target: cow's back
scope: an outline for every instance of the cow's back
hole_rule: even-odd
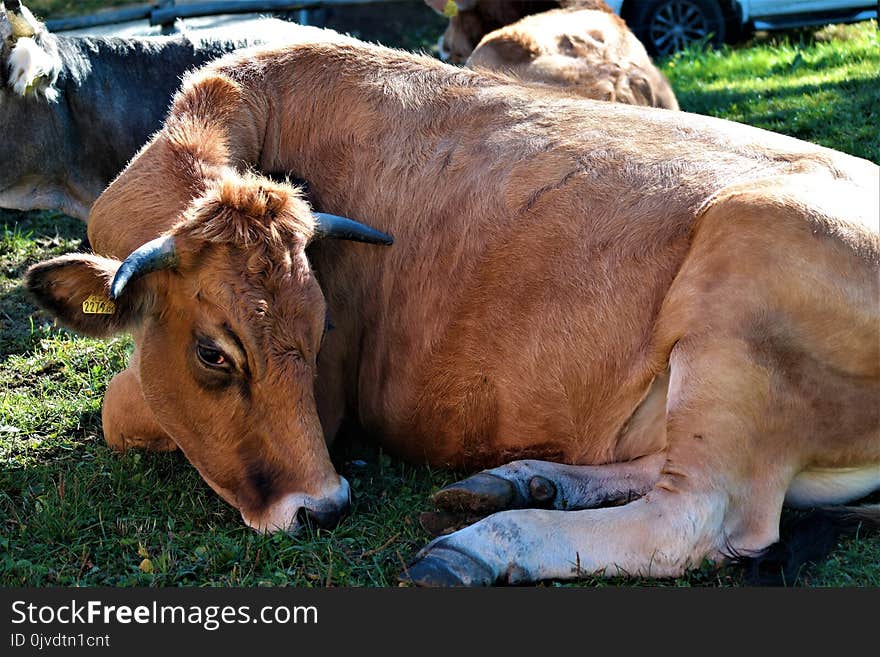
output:
[[[481,448],[494,455],[507,448],[502,441],[522,435],[542,436],[544,454],[595,463],[612,458],[610,438],[586,441],[580,438],[622,426],[660,367],[652,350],[653,328],[667,292],[688,250],[691,234],[702,209],[728,186],[782,176],[815,176],[846,193],[869,189],[877,168],[867,162],[783,136],[707,117],[565,98],[556,94],[521,89],[492,77],[465,78],[445,91],[432,81],[419,106],[411,80],[388,75],[377,90],[370,82],[355,92],[381,121],[358,127],[365,148],[335,152],[336,173],[331,178],[302,171],[327,209],[347,213],[392,233],[397,241],[378,266],[375,254],[332,249],[332,262],[315,259],[331,299],[367,296],[381,308],[361,350],[357,402],[361,418],[405,452],[408,446],[426,447],[412,436],[436,434],[438,416],[450,438],[433,442],[451,461],[478,463]],[[476,436],[464,446],[452,436]],[[529,402],[542,398],[541,414]],[[360,115],[357,100],[347,109]],[[438,72],[438,79],[463,74]],[[598,453],[577,453],[586,446]]]
[[[412,435],[437,435],[437,418],[444,418],[445,439],[432,443],[455,451],[448,456],[479,462],[481,453],[529,456],[515,451],[523,434],[535,438],[543,456],[583,462],[601,462],[629,455],[610,453],[614,437],[663,365],[653,331],[667,293],[689,249],[691,237],[701,212],[728,188],[783,177],[827,187],[828,211],[847,223],[867,225],[876,202],[877,167],[865,161],[776,134],[710,118],[645,109],[565,100],[540,93],[515,95],[510,87],[475,91],[473,104],[451,110],[445,132],[412,168],[374,172],[374,179],[400,216],[420,218],[412,225],[396,223],[377,204],[348,205],[393,233],[398,243],[385,260],[390,265],[380,284],[386,306],[375,335],[403,330],[408,338],[389,351],[364,349],[360,405],[363,418],[382,418],[382,433],[425,449]],[[391,371],[403,373],[389,381],[379,373]],[[386,161],[395,161],[391,147]]]
[[[665,365],[670,337],[657,335],[657,324],[669,291],[688,253],[702,213],[729,190],[785,180],[794,190],[822,189],[821,199],[805,193],[771,198],[768,203],[788,204],[806,228],[819,212],[844,227],[834,238],[845,241],[841,248],[864,251],[864,266],[877,259],[877,166],[788,138],[692,116],[669,122],[656,111],[628,110],[610,114],[583,106],[550,129],[539,131],[511,123],[503,131],[481,135],[460,159],[481,173],[475,181],[443,183],[449,199],[440,206],[435,227],[409,232],[403,226],[392,230],[398,245],[386,259],[392,268],[382,323],[375,335],[405,327],[409,340],[393,343],[392,351],[362,351],[361,417],[382,419],[381,432],[405,452],[408,446],[426,447],[411,436],[444,436],[431,444],[450,451],[437,457],[455,464],[482,465],[501,453],[513,458],[538,457],[590,464],[632,458],[643,452],[621,453],[616,438]],[[436,248],[455,257],[430,260]],[[399,378],[383,379],[380,372],[399,371]],[[772,227],[767,226],[767,240],[779,240]],[[454,176],[455,156],[446,170]]]

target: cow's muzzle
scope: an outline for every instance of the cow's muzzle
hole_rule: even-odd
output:
[[[339,506],[330,506],[314,509],[303,506],[298,513],[298,525],[308,522],[317,527],[323,529],[333,529],[339,522],[350,510],[350,501],[347,500]]]
[[[319,528],[328,529],[334,528],[350,509],[350,488],[348,482],[340,476],[337,485],[318,497],[301,493],[291,493],[284,496],[258,515],[250,515],[242,510],[242,517],[247,525],[258,531],[269,533],[280,531],[294,533],[301,529],[305,522],[309,522]]]

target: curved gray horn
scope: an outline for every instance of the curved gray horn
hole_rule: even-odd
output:
[[[394,243],[391,236],[358,222],[344,217],[325,213],[316,212],[314,215],[316,220],[315,227],[315,237],[320,238],[326,237],[375,244],[390,245]]]
[[[146,274],[155,271],[174,267],[178,261],[173,236],[162,236],[145,244],[130,254],[118,269],[110,288],[110,299],[117,299],[129,282]]]

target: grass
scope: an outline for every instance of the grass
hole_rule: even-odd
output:
[[[761,36],[746,47],[722,49],[703,53],[682,52],[661,63],[661,68],[669,79],[684,110],[728,119],[783,133],[880,163],[880,40],[875,21],[846,26],[830,26],[816,32],[802,31],[780,36]]]
[[[334,454],[340,471],[350,480],[355,498],[353,513],[332,531],[307,530],[299,536],[259,536],[244,526],[237,512],[221,501],[180,454],[112,453],[102,444],[100,402],[110,378],[123,367],[132,345],[127,337],[101,341],[76,336],[53,325],[49,317],[35,308],[20,285],[28,264],[81,248],[86,233],[82,223],[53,212],[23,213],[0,211],[0,585],[129,586],[203,585],[394,586],[403,562],[429,539],[417,522],[432,492],[462,474],[414,466],[390,458],[372,446],[352,444]],[[769,128],[880,162],[880,142],[877,135],[880,56],[874,23],[797,34],[785,40],[763,38],[745,46],[706,53],[686,53],[661,62],[686,110],[715,115]],[[880,586],[880,538],[845,539],[824,563],[807,568],[794,584],[814,586]],[[741,586],[741,573],[732,567],[715,570],[707,565],[683,578],[659,582],[584,579],[581,585]]]

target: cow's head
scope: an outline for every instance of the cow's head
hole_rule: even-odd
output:
[[[464,64],[483,36],[495,30],[518,21],[526,16],[570,5],[585,8],[603,8],[610,11],[603,0],[423,0],[436,12],[449,17],[448,27],[438,41],[438,51],[441,59],[454,64]]]
[[[6,0],[0,18],[0,37],[2,37],[2,72],[0,76],[3,86],[20,96],[32,96],[52,101],[58,97],[54,85],[63,66],[58,54],[57,41],[33,15],[29,9],[16,0]]]
[[[67,255],[33,266],[26,275],[27,286],[40,302],[73,330],[97,337],[128,329],[135,334],[139,352],[139,376],[145,398],[156,419],[214,490],[240,510],[247,524],[261,531],[294,530],[301,510],[322,525],[333,524],[349,504],[349,487],[331,465],[314,397],[317,356],[326,324],[326,304],[305,252],[310,240],[327,237],[390,244],[391,238],[361,224],[331,215],[313,214],[296,188],[257,176],[232,174],[210,185],[169,232],[136,250],[124,262],[87,254]],[[116,307],[88,307],[90,299],[112,302]],[[85,313],[97,309],[113,313]]]
[[[674,97],[658,97],[667,88],[659,72],[653,74],[633,64],[623,66],[616,62],[605,61],[604,44],[588,34],[562,34],[555,41],[555,50],[546,42],[542,44],[534,40],[528,32],[501,29],[486,36],[468,59],[467,66],[476,69],[513,72],[520,80],[555,86],[569,93],[592,99],[646,106],[668,106],[675,102]]]
[[[448,17],[449,21],[446,29],[438,41],[438,55],[444,61],[454,64],[463,64],[483,35],[489,30],[484,24],[483,16],[475,10],[479,0],[425,0],[426,4],[437,12]]]

